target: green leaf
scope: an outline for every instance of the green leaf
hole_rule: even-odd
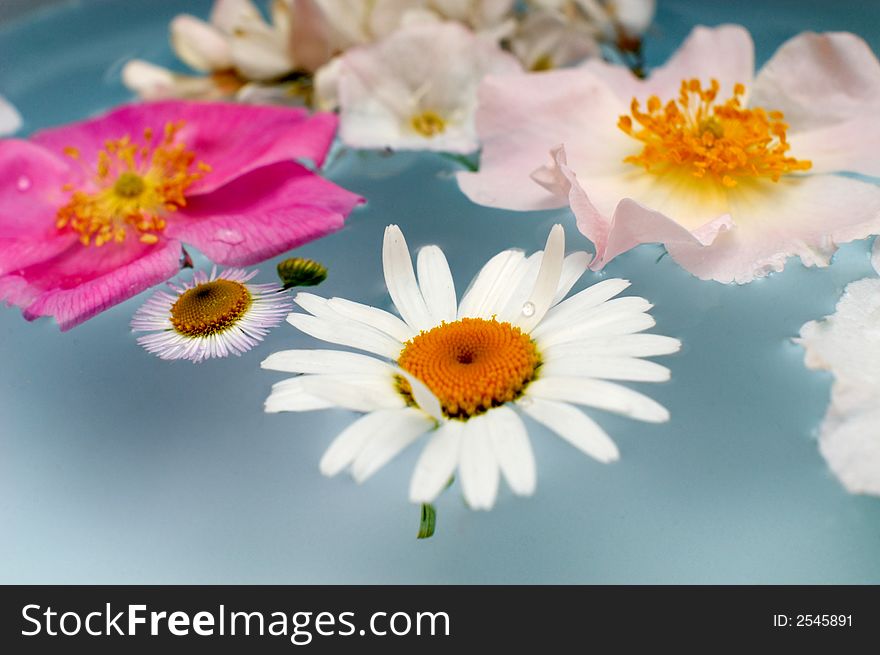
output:
[[[318,262],[309,259],[301,258],[289,258],[280,262],[277,266],[277,273],[283,284],[285,290],[293,287],[304,286],[314,286],[319,284],[327,278],[328,273],[327,268]]]
[[[436,519],[436,511],[433,505],[429,504],[421,504],[421,518],[417,538],[421,539],[429,538],[434,535]]]

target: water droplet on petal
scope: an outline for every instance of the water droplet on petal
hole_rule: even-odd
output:
[[[523,407],[527,407],[533,404],[533,399],[526,395],[522,397],[517,401],[519,405]]]
[[[22,192],[26,191],[31,188],[32,183],[30,178],[23,175],[18,178],[16,185],[17,189]]]
[[[228,229],[224,228],[217,231],[215,237],[216,240],[231,245],[238,245],[245,239],[240,232],[236,230]]]
[[[523,316],[528,317],[532,317],[535,313],[535,305],[531,302],[525,302],[522,307],[521,311]]]

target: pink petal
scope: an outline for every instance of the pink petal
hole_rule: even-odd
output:
[[[750,104],[782,111],[793,132],[822,127],[848,120],[856,115],[877,112],[880,108],[880,64],[868,45],[858,36],[848,33],[801,33],[783,44],[757,75]]]
[[[635,97],[643,100],[654,93],[665,101],[677,97],[682,80],[696,78],[705,83],[714,78],[720,82],[722,96],[727,97],[733,90],[734,84],[739,83],[750,86],[754,73],[754,46],[749,32],[739,25],[723,25],[714,28],[699,26],[695,27],[682,45],[663,66],[654,69],[646,80],[639,80],[628,68],[607,63],[597,58],[589,60],[581,67],[604,79],[618,96],[627,103]]]
[[[92,165],[105,140],[129,136],[140,141],[146,127],[160,132],[167,123],[183,121],[184,125],[177,138],[196,154],[197,159],[211,166],[211,171],[189,188],[188,195],[211,192],[243,174],[269,164],[294,159],[307,159],[321,166],[334,137],[337,121],[335,115],[324,113],[311,114],[299,108],[256,106],[227,103],[200,103],[181,101],[163,101],[150,103],[125,105],[97,118],[39,132],[31,140],[59,154],[67,146],[78,148],[84,165]]]
[[[880,187],[841,176],[819,175],[814,176],[784,178],[778,183],[765,183],[758,197],[745,189],[732,195],[731,207],[735,228],[721,235],[709,246],[698,248],[688,244],[668,244],[669,253],[681,266],[700,278],[728,282],[745,283],[774,271],[781,271],[789,256],[799,256],[804,266],[827,266],[838,245],[880,232]]]
[[[786,42],[763,68],[757,77],[751,103],[784,112],[786,122],[790,124],[789,136],[792,156],[813,161],[812,173],[847,171],[876,176],[880,175],[880,159],[876,156],[880,147],[880,133],[876,118],[880,108],[880,63],[863,39],[848,33],[803,33]]]
[[[535,169],[548,159],[550,149],[564,142],[575,170],[607,170],[610,163],[609,151],[621,152],[617,164],[625,157],[622,148],[630,147],[631,139],[617,128],[618,117],[627,111],[627,106],[614,96],[603,82],[587,71],[574,69],[512,76],[489,76],[482,82],[479,94],[480,104],[477,114],[477,129],[483,146],[479,171],[475,173],[463,172],[456,175],[460,188],[473,201],[482,205],[518,210],[548,209],[563,206],[567,200],[566,195],[550,192],[530,179]]]
[[[9,139],[0,142],[0,275],[23,268],[53,256],[64,250],[76,241],[75,235],[61,235],[55,227],[57,209],[66,201],[67,194],[61,190],[64,184],[78,178],[78,173],[71,168],[68,162],[41,147],[26,141]]]
[[[22,307],[26,320],[33,320],[41,316],[53,316],[62,330],[70,329],[103,311],[175,275],[180,267],[181,248],[179,242],[166,240],[154,245],[145,245],[131,238],[121,245],[109,244],[100,248],[83,246],[77,243],[55,258],[0,278],[0,299]]]
[[[364,198],[339,187],[292,161],[258,169],[212,193],[194,197],[185,208],[169,217],[168,235],[194,245],[213,261],[228,265],[250,265],[342,228],[346,217]]]
[[[565,149],[560,147],[553,152],[556,164],[555,169],[545,169],[546,173],[557,172],[555,183],[560,190],[566,192],[579,229],[595,245],[596,251],[590,266],[594,270],[599,270],[615,257],[643,243],[661,243],[669,247],[675,244],[684,244],[698,250],[714,241],[720,233],[732,227],[729,215],[722,215],[693,230],[689,230],[661,212],[653,210],[630,198],[622,197],[609,217],[598,210],[579,182],[576,175],[567,164]]]

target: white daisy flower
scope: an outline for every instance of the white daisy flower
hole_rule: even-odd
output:
[[[637,297],[614,298],[630,285],[626,280],[608,279],[564,299],[587,267],[588,257],[583,251],[564,256],[564,232],[558,224],[551,231],[545,250],[529,256],[518,250],[504,250],[486,263],[458,304],[447,259],[436,245],[420,249],[415,272],[404,237],[397,225],[386,228],[383,250],[385,282],[400,316],[342,298],[326,298],[300,292],[294,301],[309,313],[291,313],[287,322],[315,338],[370,353],[362,354],[339,350],[293,350],[274,353],[262,363],[264,368],[302,375],[277,383],[266,402],[267,412],[302,411],[338,407],[366,413],[338,436],[321,459],[320,470],[328,476],[349,468],[355,480],[361,483],[423,434],[431,433],[411,479],[409,497],[415,503],[432,503],[457,470],[466,501],[473,509],[489,509],[494,505],[501,475],[517,495],[531,495],[536,485],[535,461],[520,413],[525,413],[600,462],[617,460],[619,451],[605,432],[575,405],[585,405],[649,422],[668,421],[669,412],[649,397],[608,380],[663,381],[671,376],[667,368],[640,358],[677,352],[681,342],[669,337],[639,333],[655,325],[648,301]]]
[[[276,284],[247,284],[258,272],[235,268],[226,270],[218,275],[215,267],[209,275],[200,271],[195,272],[191,281],[178,286],[168,283],[173,292],[158,291],[134,315],[131,324],[133,332],[151,332],[136,339],[146,350],[165,360],[187,359],[195,363],[211,358],[225,357],[231,354],[240,355],[256,346],[272,328],[280,323],[291,308],[290,298]]]

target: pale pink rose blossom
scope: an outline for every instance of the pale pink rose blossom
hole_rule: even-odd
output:
[[[593,59],[577,69],[513,77],[489,76],[482,84],[476,125],[483,149],[479,173],[459,173],[460,188],[476,203],[516,210],[535,210],[571,205],[580,229],[597,247],[591,267],[599,270],[614,257],[641,243],[661,242],[680,265],[702,279],[743,283],[783,268],[789,256],[798,256],[805,265],[826,266],[839,244],[880,232],[880,187],[838,173],[880,175],[880,129],[875,118],[880,107],[880,63],[862,39],[849,33],[802,34],[785,43],[755,76],[753,45],[747,30],[734,25],[715,28],[697,27],[670,61],[642,81],[626,69]],[[788,156],[810,165],[807,170],[782,171],[777,182],[769,176],[738,178],[731,187],[709,173],[700,179],[688,170],[673,166],[650,171],[623,159],[641,154],[644,144],[617,127],[620,118],[631,114],[630,103],[636,98],[644,112],[650,95],[658,96],[659,106],[678,97],[683,81],[700,80],[704,90],[715,80],[719,81],[718,105],[730,98],[737,83],[743,85],[742,110],[782,111],[787,128]]]

